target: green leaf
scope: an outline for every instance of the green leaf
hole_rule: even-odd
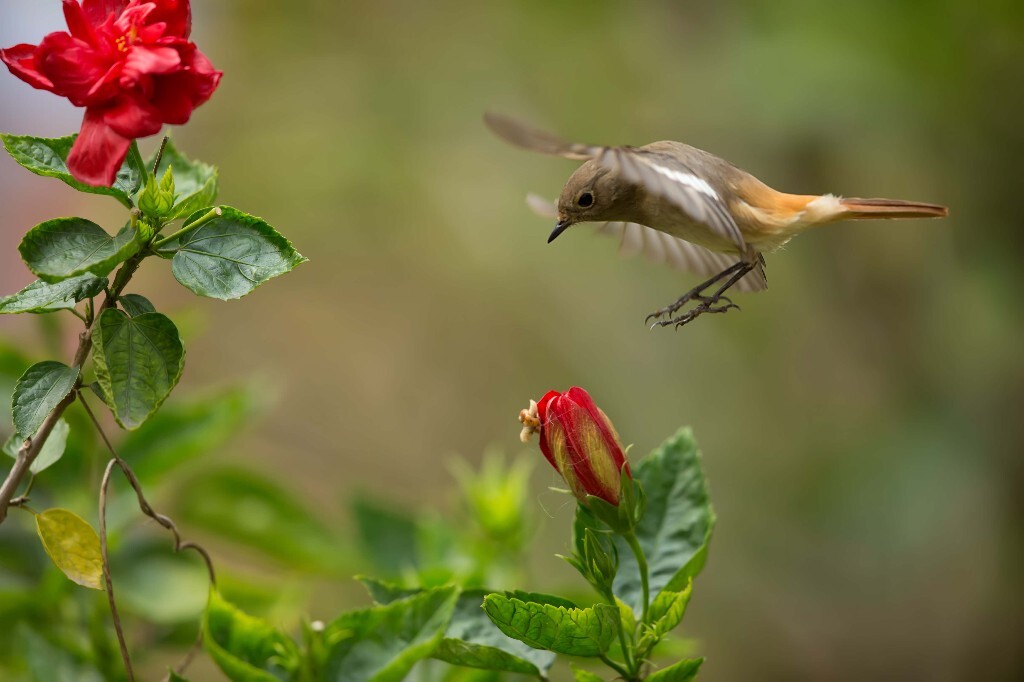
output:
[[[332,571],[348,571],[350,558],[340,538],[325,527],[302,502],[302,496],[283,489],[279,483],[255,472],[238,469],[223,469],[204,472],[188,483],[188,499],[175,516],[192,526],[216,533],[229,540],[258,550],[288,565]]]
[[[64,453],[70,428],[67,422],[62,418],[57,421],[40,451],[30,466],[31,473],[36,474],[44,470],[59,460]],[[24,440],[13,433],[3,446],[3,451],[15,459]]]
[[[244,613],[225,601],[216,590],[211,590],[204,621],[204,643],[211,657],[225,675],[234,682],[276,682],[287,678],[288,674],[297,668],[299,655],[295,643],[263,620]]]
[[[692,578],[682,592],[676,592],[665,590],[661,591],[651,603],[650,616],[653,631],[659,639],[677,626],[682,620],[692,592]]]
[[[23,440],[31,437],[36,433],[46,418],[74,389],[80,373],[79,368],[72,368],[56,361],[43,361],[31,366],[19,379],[14,391],[12,402],[13,421],[16,434]]]
[[[47,553],[58,568],[72,581],[82,586],[98,590],[102,589],[103,564],[99,536],[84,519],[65,509],[49,509],[35,516],[38,534]]]
[[[15,294],[0,298],[0,314],[31,313],[45,313],[74,308],[76,303],[84,299],[96,296],[103,290],[107,283],[107,279],[88,273],[53,284],[42,281],[34,282]]]
[[[286,239],[264,221],[230,207],[221,207],[222,213],[199,227],[162,247],[160,251],[173,251],[172,272],[180,283],[198,295],[225,300],[240,298],[271,278],[287,273],[306,259],[297,252]],[[209,209],[194,212],[185,222],[183,228],[207,214]]]
[[[168,682],[188,682],[188,680],[172,670],[169,669],[167,678]]]
[[[138,294],[121,294],[118,298],[118,303],[123,310],[131,317],[137,317],[145,313],[156,312],[155,308],[151,302],[143,296]]]
[[[218,193],[218,171],[216,167],[202,162],[189,160],[185,155],[178,151],[172,141],[168,140],[163,152],[160,165],[155,173],[156,177],[162,177],[169,166],[172,170],[177,197],[171,213],[166,219],[171,220],[190,215],[201,208],[212,205]],[[155,155],[147,162],[147,167],[151,169],[155,160]]]
[[[397,682],[405,677],[416,662],[432,654],[440,642],[453,612],[457,598],[457,589],[453,587],[440,587],[386,605],[344,614],[327,626],[324,633],[324,640],[332,643],[324,665],[324,679],[333,682]]]
[[[107,309],[102,313],[93,329],[93,357],[97,378],[110,407],[120,425],[128,429],[135,429],[157,410],[178,381],[184,366],[184,350],[173,321],[159,313],[146,313],[133,318],[116,309]]]
[[[138,251],[139,245],[135,238],[136,233],[128,224],[113,238],[98,225],[86,219],[73,217],[49,220],[36,226],[26,234],[19,246],[19,252],[31,271],[46,282],[56,282],[87,273],[104,276],[120,263],[126,260]]]
[[[453,615],[444,636],[433,657],[451,664],[468,667],[519,673],[541,677],[555,663],[555,653],[536,649],[506,635],[493,624],[481,607],[487,592],[480,590],[462,592],[457,601]]]
[[[135,141],[131,146],[127,157],[117,173],[113,187],[97,187],[84,184],[75,179],[70,173],[67,166],[67,158],[77,135],[60,138],[42,138],[1,134],[4,147],[16,162],[37,175],[58,178],[78,191],[82,192],[112,196],[128,208],[132,207],[131,196],[137,192],[142,185],[146,171]]]
[[[397,575],[410,568],[414,569],[419,567],[419,530],[415,520],[409,515],[392,505],[374,501],[365,497],[356,497],[351,509],[361,547],[365,555],[369,557],[374,567],[378,572],[391,576]]]
[[[690,682],[695,679],[704,659],[701,658],[697,659],[689,659],[681,661],[667,668],[657,671],[646,678],[647,682]]]
[[[715,518],[710,503],[708,488],[700,464],[700,456],[690,429],[681,429],[647,457],[633,467],[633,476],[642,485],[647,497],[646,512],[636,527],[636,535],[648,561],[651,594],[656,597],[661,590],[683,591],[689,581],[702,570]],[[620,536],[614,536],[620,560],[619,568],[614,584],[614,593],[637,612],[641,612],[641,588],[637,564],[631,549]],[[577,528],[594,524],[584,509],[577,511]]]
[[[602,678],[596,674],[578,667],[574,664],[570,664],[574,677],[574,682],[603,682]]]
[[[490,594],[485,598],[483,606],[488,617],[507,635],[533,647],[567,655],[586,657],[598,656],[606,651],[618,632],[619,614],[616,608],[603,603],[587,609],[573,609],[535,602],[527,602],[497,594]]]

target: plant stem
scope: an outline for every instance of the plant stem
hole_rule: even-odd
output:
[[[220,207],[215,207],[199,218],[166,237],[156,240],[151,243],[151,248],[156,249],[175,239],[179,238],[202,226],[214,218],[222,215],[222,211]]]
[[[630,672],[614,661],[602,653],[599,657],[606,665],[614,670],[625,680],[629,681],[634,679]]]
[[[45,444],[52,430],[67,408],[75,400],[76,394],[74,390],[60,402],[45,419],[39,429],[32,437],[25,440],[18,452],[13,466],[0,488],[0,525],[6,519],[11,502],[22,481]],[[140,252],[124,262],[118,270],[102,304],[90,324],[79,336],[79,344],[72,362],[72,367],[82,368],[92,347],[92,328],[101,311],[114,307],[119,296],[147,254]]]
[[[634,530],[622,535],[629,545],[637,561],[640,574],[642,593],[642,623],[648,624],[649,610],[649,584],[648,567],[646,559]]]
[[[122,659],[129,682],[134,682],[134,674],[127,645],[115,599],[113,583],[110,574],[106,525],[106,517],[107,495],[110,477],[114,467],[117,463],[117,459],[111,459],[107,465],[101,483],[99,498],[99,533],[101,544],[102,565],[106,592]]]

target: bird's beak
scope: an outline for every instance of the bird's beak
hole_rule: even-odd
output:
[[[553,241],[572,224],[570,220],[566,219],[560,219],[556,224],[547,241],[549,244]]]

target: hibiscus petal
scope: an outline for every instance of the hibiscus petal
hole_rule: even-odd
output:
[[[40,72],[52,82],[54,91],[66,97],[77,106],[86,106],[100,103],[102,94],[91,92],[98,81],[102,80],[114,61],[111,55],[95,49],[87,43],[66,33],[50,33],[44,38],[36,55],[36,65]]]
[[[9,48],[0,50],[0,61],[4,62],[12,74],[36,88],[50,91],[54,91],[54,85],[49,79],[37,70],[35,58],[37,46],[26,44],[19,44]]]
[[[94,46],[96,45],[96,37],[93,28],[97,22],[92,22],[81,5],[75,0],[63,0],[63,9],[66,21],[71,35]]]
[[[131,138],[138,138],[155,134],[160,131],[163,123],[159,109],[141,98],[123,95],[116,102],[113,106],[105,107],[102,113],[104,123],[119,135]]]
[[[158,47],[135,44],[128,51],[123,65],[122,74],[128,78],[137,79],[144,75],[157,75],[167,73],[175,70],[182,64],[178,51],[170,47]]]
[[[73,145],[68,158],[68,168],[72,175],[81,182],[94,186],[112,186],[117,172],[126,157],[132,140],[117,133],[104,122],[104,110],[90,106],[86,111],[80,132]]]
[[[214,69],[207,58],[192,45],[187,51],[183,49],[182,62],[185,68],[178,72],[154,78],[155,91],[151,101],[161,112],[165,123],[178,125],[186,123],[189,119],[193,109],[207,101],[216,88],[223,73]]]
[[[190,34],[191,28],[191,9],[189,0],[155,0],[156,8],[147,19],[147,23],[166,22],[167,26],[165,35],[187,38]]]
[[[82,6],[85,14],[93,26],[98,26],[103,23],[112,14],[116,16],[120,15],[128,4],[128,0],[84,0]]]

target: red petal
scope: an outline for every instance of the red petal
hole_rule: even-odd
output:
[[[157,75],[169,73],[179,68],[181,61],[178,51],[170,47],[155,47],[135,44],[128,51],[122,69],[122,75],[132,79],[137,79],[144,75]]]
[[[37,70],[35,57],[37,46],[26,44],[19,44],[9,48],[0,50],[0,58],[7,66],[11,73],[36,88],[45,90],[54,91],[53,83]]]
[[[68,158],[68,168],[72,175],[81,182],[95,186],[111,186],[116,178],[116,174],[127,154],[132,140],[118,134],[103,122],[104,111],[94,108],[87,108],[79,136],[75,140]]]
[[[85,14],[90,22],[94,26],[98,26],[106,21],[110,15],[119,16],[128,4],[128,0],[83,0],[82,6]],[[66,3],[70,0],[65,0]]]
[[[85,41],[94,46],[97,44],[94,27],[98,22],[94,22],[90,20],[83,8],[76,0],[63,0],[63,10],[68,27],[72,36],[81,40]]]
[[[111,59],[111,55],[95,49],[87,43],[62,32],[49,34],[43,40],[36,55],[36,64],[40,72],[53,83],[53,90],[59,94],[67,97],[75,106],[84,106],[100,103],[107,93],[94,92],[95,85],[102,80],[116,60]]]
[[[153,0],[157,7],[147,18],[147,23],[166,22],[167,27],[165,34],[185,38],[190,35],[191,27],[191,15],[190,2],[186,0]]]
[[[103,122],[119,135],[130,138],[144,137],[155,134],[160,131],[162,124],[161,112],[150,103],[138,98],[134,98],[128,95],[122,95],[113,106],[104,108],[102,114]]]

